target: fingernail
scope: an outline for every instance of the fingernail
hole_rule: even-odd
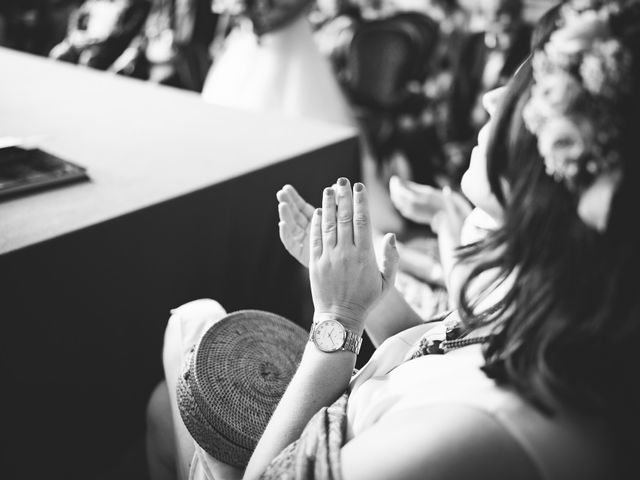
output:
[[[364,187],[365,186],[361,183],[359,182],[355,184],[354,189],[356,192],[360,192],[363,191]]]
[[[348,181],[347,180],[345,177],[342,177],[338,179],[338,185],[341,186],[346,186]]]
[[[389,243],[390,245],[395,247],[396,245],[396,235],[394,234],[392,234],[390,238]]]
[[[320,216],[322,215],[322,210],[321,208],[317,208],[315,211],[315,215]]]
[[[333,189],[329,187],[328,187],[324,189],[324,195],[328,196],[332,196],[334,193]]]

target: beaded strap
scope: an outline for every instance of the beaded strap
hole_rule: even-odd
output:
[[[440,343],[440,347],[443,351],[445,353],[450,350],[463,347],[474,344],[483,343],[490,339],[492,335],[485,335],[483,336],[467,338],[462,338],[454,340],[446,340]]]
[[[453,340],[438,340],[423,338],[421,340],[417,350],[411,355],[410,360],[431,354],[443,354],[455,349],[464,347],[473,344],[484,343],[490,339],[493,335],[485,335],[483,336],[457,339]]]

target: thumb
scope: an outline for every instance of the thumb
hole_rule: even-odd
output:
[[[448,216],[454,215],[455,213],[456,205],[453,196],[453,192],[449,186],[445,186],[442,191],[443,195],[443,206],[445,211]]]
[[[399,264],[399,254],[397,249],[395,233],[387,233],[383,240],[382,263],[382,267],[381,272],[387,285],[383,288],[394,286]]]

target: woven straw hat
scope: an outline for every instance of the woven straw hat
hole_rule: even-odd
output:
[[[190,434],[205,451],[218,460],[237,467],[245,467],[275,408],[297,368],[309,334],[301,327],[282,317],[271,313],[255,310],[242,310],[228,315],[212,326],[204,335],[185,360],[183,371],[178,380],[177,394],[180,414]]]

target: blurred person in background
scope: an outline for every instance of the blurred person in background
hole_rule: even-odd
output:
[[[212,11],[211,0],[155,0],[150,13],[140,33],[131,43],[129,47],[114,64],[113,70],[125,75],[148,80],[155,83],[201,92],[207,72],[212,62],[212,43],[216,37],[225,35],[224,26],[219,22],[220,16]]]
[[[82,0],[1,0],[0,5],[0,45],[17,50],[39,55],[47,55],[52,47],[65,37],[67,21],[71,13]]]
[[[151,0],[87,0],[70,16],[67,34],[63,41],[50,50],[49,56],[55,59],[87,66],[101,70],[108,70],[130,45],[133,40],[140,32],[151,8]]]
[[[214,11],[228,18],[232,26],[207,75],[202,92],[203,99],[213,104],[240,108],[252,111],[280,113],[295,118],[306,118],[346,125],[354,125],[351,110],[338,83],[328,59],[321,54],[313,38],[312,28],[307,16],[312,3],[308,0],[277,0],[273,2],[245,2],[241,0],[216,0],[213,4]]]
[[[468,32],[469,16],[466,10],[461,8],[457,0],[422,0],[418,1],[394,0],[400,10],[417,11],[425,14],[435,21],[438,27],[438,39],[433,52],[428,60],[429,65],[427,76],[422,85],[422,93],[425,100],[420,110],[411,117],[400,118],[399,126],[410,159],[412,175],[404,177],[420,182],[437,185],[445,163],[445,156],[442,143],[446,130],[449,112],[449,103],[454,74],[453,67],[458,57],[461,42]]]
[[[486,113],[482,106],[481,100],[484,93],[505,84],[518,66],[529,53],[531,27],[523,19],[523,0],[481,0],[477,3],[482,24],[482,31],[469,33],[461,42],[453,70],[453,78],[449,100],[447,124],[444,138],[446,161],[445,179],[454,189],[459,187],[460,178],[467,166],[472,147],[478,132],[487,119]]]
[[[330,61],[339,82],[343,82],[346,74],[347,59],[349,47],[355,31],[358,26],[363,20],[359,5],[351,0],[317,0],[315,8],[310,12],[309,19],[314,29],[314,39],[321,53]]]
[[[469,15],[468,10],[462,8],[457,0],[429,0],[427,3],[428,13],[437,23],[439,27],[439,41],[433,56],[430,72],[424,84],[423,89],[428,101],[421,117],[421,122],[428,127],[432,132],[431,138],[434,145],[431,149],[430,157],[424,160],[432,164],[435,171],[431,184],[437,185],[442,184],[441,177],[446,161],[442,141],[445,137],[449,113],[449,104],[454,75],[454,66],[458,57],[461,43],[469,31]]]

